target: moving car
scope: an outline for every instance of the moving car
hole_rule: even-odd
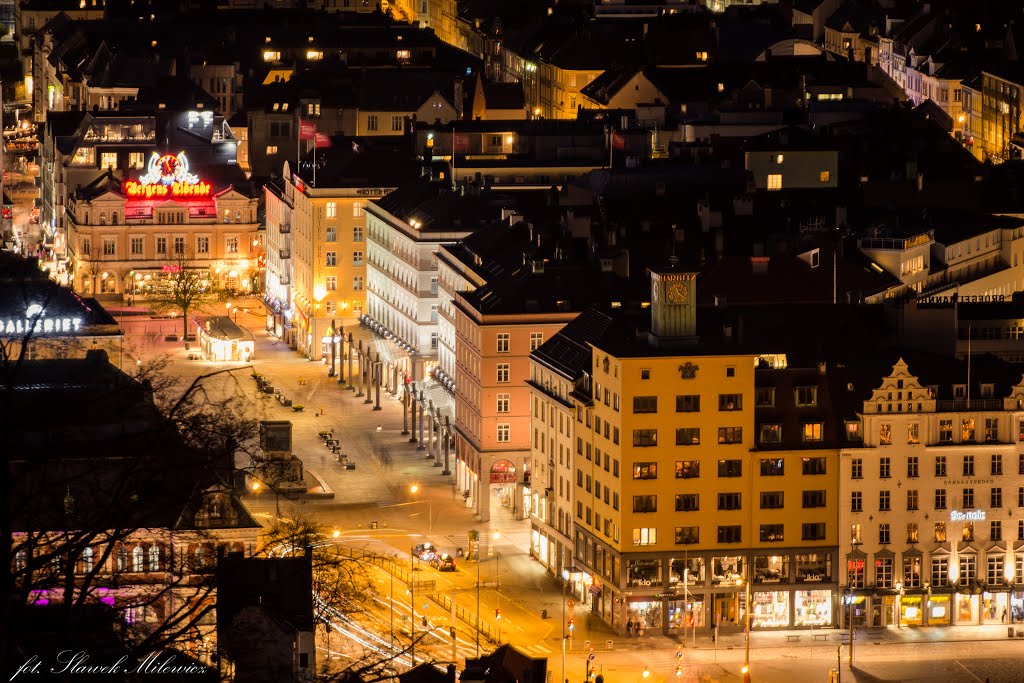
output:
[[[450,555],[446,553],[436,554],[430,561],[431,566],[435,568],[439,571],[456,571],[456,566],[455,559]]]
[[[418,544],[412,547],[411,554],[423,561],[428,561],[432,560],[434,556],[438,554],[438,550],[433,544],[426,542],[427,543]]]

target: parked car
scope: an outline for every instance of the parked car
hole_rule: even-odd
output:
[[[431,566],[435,568],[439,571],[456,571],[456,563],[454,557],[446,553],[439,554],[436,554],[430,561]]]
[[[430,542],[414,545],[411,551],[412,555],[423,561],[430,561],[438,552],[437,548]]]

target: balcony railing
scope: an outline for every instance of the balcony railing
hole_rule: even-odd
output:
[[[938,400],[936,408],[938,412],[954,412],[975,410],[980,411],[997,411],[1003,409],[1003,403],[1002,399],[972,399],[969,401],[966,399],[959,399],[955,400]]]

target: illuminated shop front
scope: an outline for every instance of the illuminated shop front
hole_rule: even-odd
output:
[[[668,634],[681,634],[687,629],[705,627],[705,604],[703,594],[688,593],[684,599],[672,600],[668,601]]]
[[[793,626],[816,627],[833,625],[833,615],[832,608],[833,602],[831,590],[795,590],[794,595],[794,613]]]
[[[775,628],[788,627],[790,623],[790,591],[753,591],[751,598],[751,628]]]
[[[927,617],[929,625],[951,625],[953,596],[948,594],[932,594],[927,601]]]
[[[631,619],[636,623],[641,624],[645,630],[655,629],[654,632],[658,632],[662,629],[663,607],[663,603],[661,599],[645,598],[631,598],[628,604],[626,614],[626,622]]]
[[[915,626],[923,625],[924,621],[924,596],[920,595],[904,595],[901,600],[900,607],[900,621],[902,625]]]

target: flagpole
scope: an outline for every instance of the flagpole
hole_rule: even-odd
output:
[[[295,174],[301,176],[300,168],[301,156],[301,146],[302,124],[301,112],[297,116],[296,163]]]

